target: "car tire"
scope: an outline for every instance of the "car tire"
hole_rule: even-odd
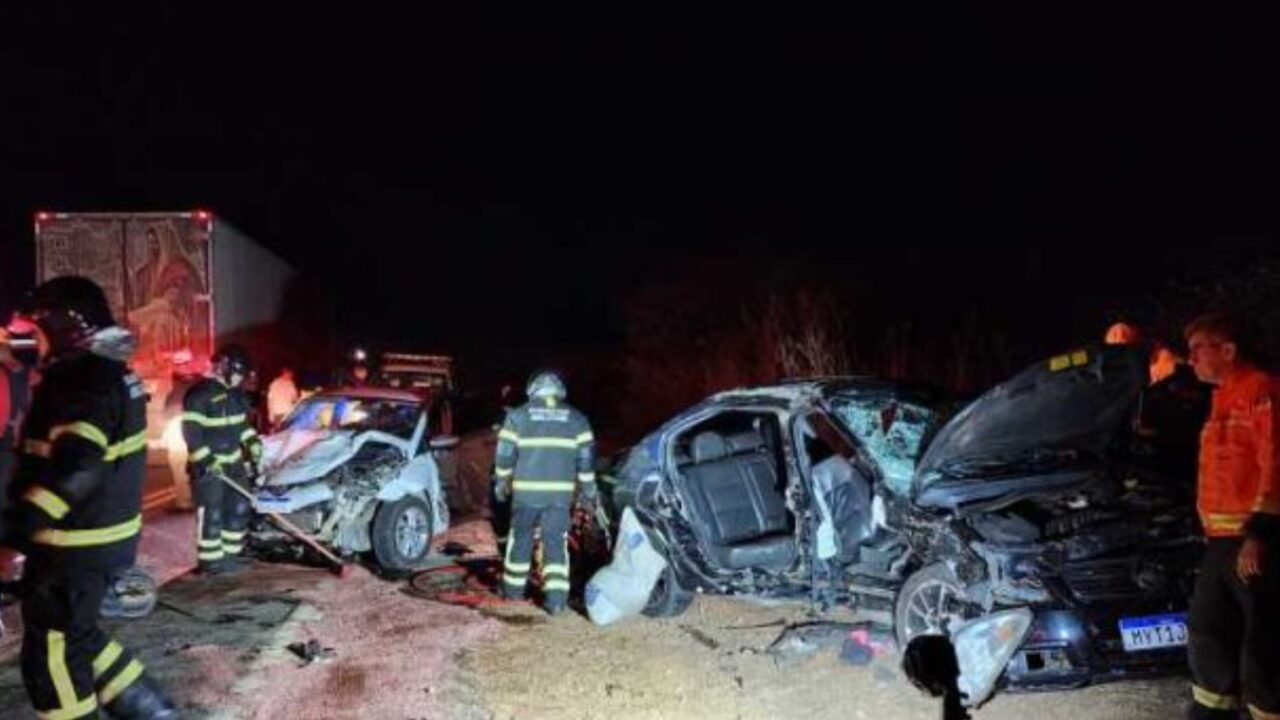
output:
[[[683,614],[692,602],[693,594],[680,585],[672,563],[668,562],[658,579],[642,612],[649,617],[673,617]]]
[[[397,500],[382,503],[376,512],[372,526],[371,541],[375,558],[385,570],[409,570],[418,567],[429,553],[434,529],[433,518],[430,507],[420,496],[406,495]]]
[[[894,609],[894,629],[899,648],[905,648],[913,637],[924,634],[942,634],[942,621],[959,617],[948,611],[954,600],[962,600],[965,596],[964,587],[951,569],[944,563],[936,563],[918,570],[909,577],[898,592]]]

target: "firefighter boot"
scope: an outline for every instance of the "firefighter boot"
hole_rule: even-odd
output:
[[[178,720],[179,714],[174,705],[145,674],[133,683],[105,706],[112,720]]]

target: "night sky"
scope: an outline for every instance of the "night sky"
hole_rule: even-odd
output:
[[[418,3],[413,10],[379,3],[278,7],[273,3],[80,3],[0,2],[0,234],[5,252],[1,311],[31,282],[31,214],[38,209],[213,209],[332,289],[348,341],[384,342],[484,356],[515,352],[512,363],[532,362],[559,347],[610,352],[620,340],[627,294],[678,271],[724,267],[750,284],[757,268],[796,279],[817,271],[886,298],[908,298],[913,313],[976,298],[1008,308],[998,321],[1065,346],[1094,331],[1117,309],[1179,277],[1221,272],[1273,253],[1278,188],[1273,23],[1214,10],[1051,15],[1038,8],[962,15],[958,9],[822,16],[801,14],[497,11],[464,16]]]

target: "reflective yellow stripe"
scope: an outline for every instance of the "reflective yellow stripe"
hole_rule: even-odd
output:
[[[569,582],[564,579],[550,579],[543,583],[543,590],[548,592],[557,591],[563,591],[567,592],[570,588]]]
[[[210,456],[212,452],[210,448],[206,446],[196,449],[190,456],[190,460],[193,462],[199,462]]]
[[[130,520],[120,524],[103,528],[80,530],[43,529],[36,532],[33,539],[37,544],[60,547],[85,547],[105,545],[126,540],[135,536],[140,532],[142,521],[140,514]]]
[[[504,574],[503,580],[504,584],[515,586],[525,586],[527,579],[526,575],[510,575]]]
[[[95,681],[108,671],[114,663],[118,660],[124,650],[116,641],[112,640],[94,660],[92,664]]]
[[[198,543],[198,547],[205,548],[212,548],[216,549],[221,547],[221,539],[215,539],[207,540],[205,539],[200,539]]]
[[[51,456],[52,445],[48,441],[40,440],[30,439],[24,441],[22,448],[26,454],[34,455],[40,457],[47,458]]]
[[[568,564],[547,564],[543,569],[543,573],[544,577],[552,575],[568,577],[569,569]]]
[[[224,558],[225,554],[223,549],[220,545],[216,550],[199,551],[197,555],[198,560],[205,561],[216,561]]]
[[[96,697],[92,696],[80,702],[75,707],[49,711],[36,711],[36,717],[40,720],[78,720],[96,712],[98,708]]]
[[[47,635],[46,646],[48,671],[58,699],[59,708],[49,711],[38,713],[38,717],[59,720],[73,720],[92,713],[97,709],[97,699],[92,695],[81,701],[77,696],[66,661],[66,639],[62,632],[50,630]]]
[[[1223,531],[1238,531],[1242,529],[1248,519],[1248,514],[1228,513],[1210,513],[1206,515],[1204,522],[1206,530]]]
[[[98,696],[102,704],[106,705],[110,703],[132,684],[140,678],[144,671],[142,664],[136,659],[130,662],[121,672],[102,689]]]
[[[242,458],[241,450],[236,450],[231,452],[218,454],[214,455],[215,462],[218,464],[232,463],[238,461]]]
[[[531,563],[505,563],[504,568],[506,571],[517,574],[523,574],[528,572],[531,567]]]
[[[595,472],[583,472],[578,474],[578,480],[583,483],[595,482]]]
[[[258,434],[253,428],[249,428],[242,432],[240,438],[242,442],[248,441],[250,439],[257,436]]]
[[[514,431],[504,429],[498,433],[498,438],[501,440],[506,440],[512,442],[519,442],[520,436]]]
[[[195,412],[188,411],[181,414],[182,421],[195,423],[204,427],[225,427],[241,423],[247,419],[244,413],[223,417],[211,417]]]
[[[517,446],[521,448],[551,448],[576,449],[578,443],[571,439],[544,437],[538,437],[534,438],[522,438],[517,441]]]
[[[104,458],[108,462],[117,460],[121,458],[146,449],[146,431],[144,430],[118,443],[111,445],[108,449]]]
[[[55,442],[61,435],[70,434],[75,435],[91,442],[106,450],[109,444],[108,436],[100,429],[91,423],[84,421],[77,421],[72,423],[55,426],[50,430],[49,437],[50,442]]]
[[[522,490],[534,492],[573,492],[575,485],[573,481],[543,481],[523,480],[517,479],[513,481],[513,488],[518,491]]]
[[[495,475],[498,477],[503,478],[512,476],[514,471],[512,468],[497,468],[495,471]]]
[[[220,532],[222,540],[230,540],[232,541],[239,540],[245,537],[247,531],[241,531],[237,532],[224,530]]]
[[[1265,711],[1250,703],[1248,707],[1253,720],[1280,720],[1280,713],[1270,712]]]
[[[37,506],[55,520],[61,520],[70,510],[69,505],[61,498],[50,490],[40,486],[32,486],[23,494],[23,499]]]
[[[1193,684],[1192,687],[1193,698],[1195,703],[1212,709],[1223,710],[1229,710],[1239,708],[1239,699],[1235,696],[1218,694]]]
[[[587,443],[594,441],[594,437],[592,432],[588,431],[578,435],[575,439],[577,444],[581,445]]]

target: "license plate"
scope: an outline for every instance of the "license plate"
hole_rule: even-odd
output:
[[[1124,647],[1127,652],[1138,652],[1155,649],[1186,646],[1188,637],[1186,613],[1172,614],[1119,619],[1120,632]]]

